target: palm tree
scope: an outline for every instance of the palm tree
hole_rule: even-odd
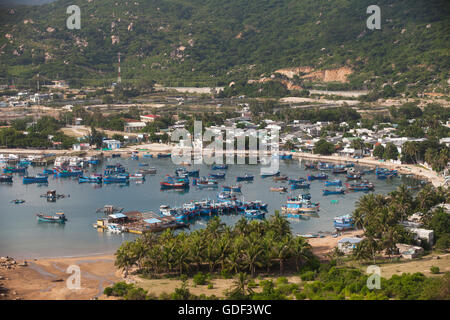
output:
[[[253,294],[253,290],[250,288],[248,286],[249,281],[246,273],[239,273],[238,276],[233,283],[234,283],[234,287],[232,290],[232,296],[239,297],[245,297],[245,296]]]
[[[250,271],[251,275],[251,277],[254,277],[256,269],[257,266],[261,266],[261,260],[263,252],[264,254],[264,249],[258,239],[248,239],[246,242],[246,247],[244,250],[244,254],[243,258],[244,262]]]
[[[290,236],[286,236],[279,240],[280,241],[275,241],[273,245],[272,250],[274,251],[274,255],[279,262],[280,268],[280,274],[283,274],[284,270],[284,262],[290,257],[292,252],[290,244],[291,240]]]
[[[299,261],[308,259],[310,257],[311,253],[311,246],[305,238],[298,236],[293,239],[291,244],[292,252],[295,258],[296,266],[296,270],[299,271]]]
[[[133,245],[134,246],[133,242],[125,242],[125,243],[121,245],[115,254],[116,258],[115,261],[115,265],[119,268],[124,270],[125,276],[126,277],[127,277],[129,269],[130,268],[136,263],[137,259],[132,249]]]
[[[280,215],[279,211],[277,209],[274,216],[269,220],[269,224],[271,227],[271,229],[275,231],[275,236],[276,238],[280,238],[291,234],[290,225],[289,221]]]
[[[200,271],[200,266],[203,261],[206,244],[205,237],[203,236],[203,232],[199,230],[197,230],[190,234],[189,241],[189,248],[191,252],[192,257],[192,261],[197,264],[197,271]]]

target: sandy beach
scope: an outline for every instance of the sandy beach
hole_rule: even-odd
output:
[[[107,299],[103,294],[104,288],[116,282],[125,280],[121,271],[114,266],[115,255],[101,255],[77,257],[48,258],[44,259],[26,260],[27,267],[22,265],[25,260],[17,260],[15,265],[10,269],[0,267],[0,287],[6,288],[7,292],[0,295],[0,299],[49,300],[76,300]],[[322,260],[329,259],[328,253],[333,250],[339,240],[344,237],[361,235],[363,231],[350,231],[343,233],[339,237],[327,236],[320,238],[307,239],[313,248],[313,252]],[[148,281],[135,276],[129,276],[128,280],[141,283],[154,294],[171,293],[179,284],[178,280],[161,279]],[[81,289],[68,289],[66,282],[72,274],[66,272],[67,268],[73,265],[79,266],[81,273]],[[217,279],[215,289],[206,293],[221,296],[223,290],[232,284],[233,280],[223,280]],[[201,293],[202,288],[198,288],[194,293]]]

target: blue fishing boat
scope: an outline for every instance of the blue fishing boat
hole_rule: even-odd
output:
[[[108,175],[103,178],[103,182],[107,184],[114,183],[128,183],[129,181],[129,174],[121,173],[117,173],[119,174]]]
[[[170,158],[171,156],[171,154],[170,153],[166,154],[164,154],[158,153],[157,156],[157,158]]]
[[[131,159],[134,160],[139,160],[139,156],[137,154],[133,154],[132,156],[131,154]]]
[[[325,163],[319,163],[317,167],[319,170],[324,171],[330,171],[334,169],[334,165],[333,164]]]
[[[167,175],[160,183],[161,189],[185,189],[189,188],[189,178],[185,176],[186,177],[174,177]]]
[[[305,180],[304,182],[298,183],[294,183],[290,184],[290,186],[291,190],[304,189],[309,189],[310,187],[310,183],[307,183]]]
[[[241,186],[239,185],[235,186],[222,186],[222,191],[227,192],[241,193]]]
[[[147,167],[150,165],[147,163],[139,163],[139,166],[142,167]]]
[[[254,180],[254,176],[249,174],[245,174],[244,176],[239,176],[236,178],[237,182],[246,181],[252,181]]]
[[[355,174],[349,173],[347,173],[347,180],[357,180],[361,179],[361,175],[358,173],[353,173]]]
[[[348,190],[353,191],[363,191],[365,192],[374,190],[374,186],[372,183],[364,182],[363,183],[353,184],[346,184]]]
[[[345,194],[345,189],[343,188],[337,188],[333,189],[325,189],[323,190],[323,194],[324,196],[329,195],[341,194]]]
[[[306,163],[305,165],[305,169],[317,169],[317,164],[311,163]]]
[[[337,230],[344,230],[353,229],[354,227],[354,222],[352,216],[348,215],[345,215],[341,216],[335,217],[333,222],[334,226]]]
[[[263,219],[265,216],[265,212],[260,211],[258,210],[252,209],[248,209],[244,211],[244,217],[254,219]]]
[[[211,178],[216,179],[225,179],[225,177],[226,173],[212,173],[208,176]]]
[[[10,201],[15,204],[20,204],[25,203],[25,200],[21,199],[17,199]]]
[[[79,177],[78,182],[81,183],[102,183],[103,179],[102,175],[94,174],[90,176],[83,176]]]
[[[43,172],[43,174],[50,175],[48,174],[53,174],[55,173],[54,169],[44,169]]]
[[[23,179],[23,184],[41,183],[48,183],[48,176],[46,175],[39,174],[35,176],[24,176]]]
[[[289,178],[288,183],[293,184],[295,184],[302,183],[306,181],[306,179],[299,177],[301,178],[295,179],[290,179]]]
[[[308,181],[321,180],[326,180],[328,179],[328,175],[321,173],[317,175],[308,175],[307,177]]]
[[[27,169],[26,167],[14,166],[10,167],[7,167],[3,168],[3,173],[25,173]]]
[[[292,160],[293,157],[292,154],[281,154],[283,155],[279,155],[279,159],[282,160]]]
[[[325,181],[325,186],[340,186],[338,187],[342,186],[342,181],[340,180],[328,180],[330,181]]]
[[[187,171],[188,176],[191,177],[199,177],[199,171],[201,170],[197,169],[194,169],[196,170],[191,170]]]
[[[345,166],[346,168],[350,168],[355,166],[355,164],[353,163],[346,163]]]
[[[65,213],[57,213],[53,216],[49,216],[42,214],[37,214],[37,220],[40,222],[59,223],[64,224],[67,220],[67,219],[64,214]]]
[[[11,183],[13,182],[13,178],[12,175],[2,174],[4,175],[0,175],[0,183]]]
[[[143,158],[153,158],[153,154],[145,154],[144,153]]]
[[[214,165],[212,168],[212,170],[226,170],[228,169],[228,165]]]

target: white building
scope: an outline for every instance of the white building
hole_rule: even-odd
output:
[[[103,144],[107,146],[105,147],[111,150],[120,149],[121,145],[121,142],[117,140],[105,140],[104,139]]]

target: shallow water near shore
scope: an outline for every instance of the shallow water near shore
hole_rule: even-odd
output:
[[[126,186],[113,184],[100,186],[91,184],[79,184],[76,178],[57,178],[50,175],[48,185],[42,186],[32,184],[22,185],[22,177],[14,173],[13,185],[0,184],[0,255],[27,259],[34,258],[90,255],[114,252],[122,242],[134,240],[137,235],[127,234],[113,234],[98,231],[92,227],[97,219],[103,217],[103,213],[96,213],[96,209],[108,204],[123,208],[124,212],[137,210],[158,212],[159,206],[165,204],[175,207],[191,200],[199,200],[207,198],[215,200],[220,189],[200,190],[193,186],[186,192],[160,191],[159,183],[166,174],[173,174],[177,166],[169,159],[141,159],[137,161],[125,158],[105,159],[101,165],[91,167],[88,171],[101,173],[107,164],[122,163],[131,174],[142,168],[138,163],[147,163],[157,169],[157,175],[146,175],[146,181],[139,183],[132,181]],[[320,202],[320,210],[317,217],[298,219],[290,219],[292,232],[298,234],[325,232],[333,232],[333,220],[335,216],[353,212],[356,202],[364,193],[352,192],[341,195],[322,196],[323,181],[311,181],[312,202]],[[219,185],[236,185],[236,177],[248,172],[256,177],[253,183],[242,182],[242,199],[246,201],[259,200],[268,203],[268,212],[266,218],[270,216],[284,204],[288,196],[292,196],[308,191],[296,190],[286,193],[270,192],[268,188],[276,186],[289,186],[287,182],[276,182],[270,177],[263,179],[259,176],[261,167],[257,165],[229,165],[225,180],[220,180]],[[375,193],[387,194],[403,183],[410,185],[418,185],[418,180],[403,176],[389,180],[377,180],[375,174],[363,176],[375,185]],[[290,160],[280,162],[280,173],[291,178],[305,177],[314,171],[304,169],[304,161]],[[56,212],[64,212],[68,219],[65,225],[38,223],[36,219],[36,213],[54,214]],[[51,188],[67,197],[52,203],[39,197]],[[206,176],[212,172],[211,167],[206,165],[193,165],[187,169],[200,168],[200,176]],[[188,231],[206,227],[207,219],[193,221]],[[241,216],[228,215],[221,217],[224,222],[232,226]],[[345,175],[335,175],[328,173],[330,179],[341,179],[345,184]],[[31,175],[42,172],[43,168],[30,168],[27,172]],[[21,204],[11,204],[12,199],[23,199],[27,202]]]

